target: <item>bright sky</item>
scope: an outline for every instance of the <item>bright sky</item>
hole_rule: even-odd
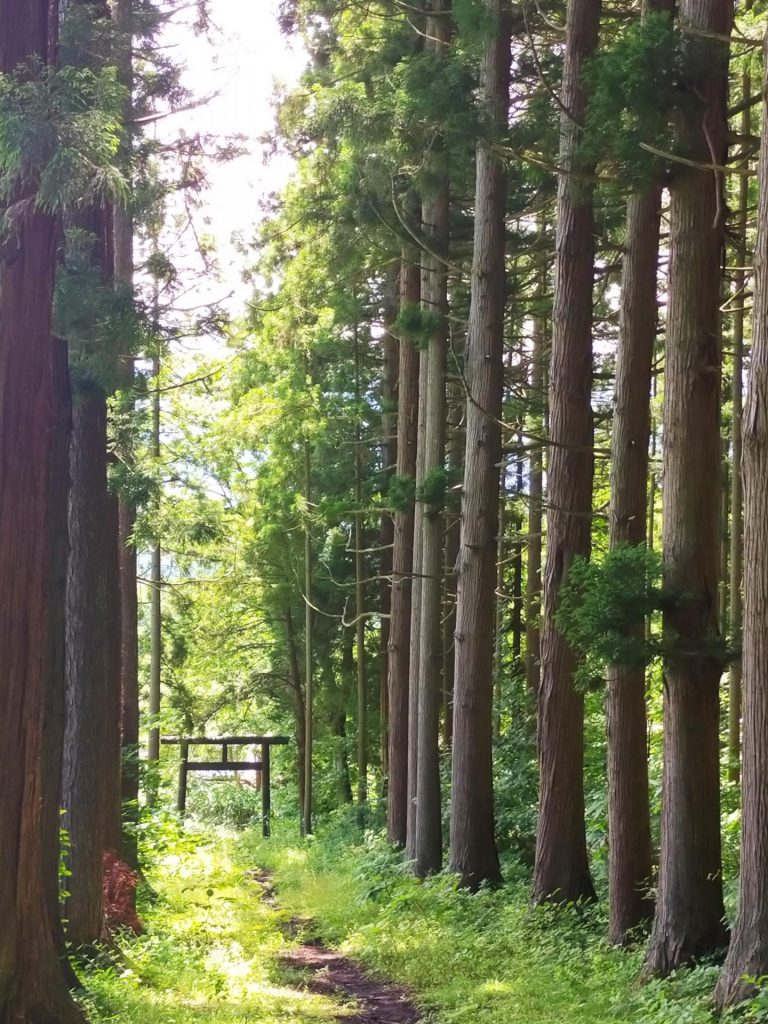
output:
[[[187,66],[184,82],[197,98],[217,93],[203,108],[179,113],[161,124],[163,138],[184,130],[189,136],[197,132],[221,136],[246,135],[249,154],[227,165],[211,167],[209,174],[209,189],[205,197],[206,214],[210,221],[199,229],[215,237],[222,271],[218,294],[236,293],[228,304],[233,314],[240,312],[251,288],[240,279],[244,259],[231,244],[232,235],[239,232],[246,241],[252,239],[254,226],[260,218],[260,204],[265,197],[285,184],[291,164],[284,156],[265,163],[265,147],[258,141],[273,125],[272,99],[277,85],[294,85],[307,60],[300,45],[291,46],[281,33],[276,20],[277,0],[211,0],[212,38],[194,37],[188,26],[178,25],[169,32],[169,41],[175,48],[175,56]]]

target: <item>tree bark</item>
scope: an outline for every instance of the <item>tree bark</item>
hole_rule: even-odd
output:
[[[399,348],[398,340],[392,332],[392,326],[397,316],[398,266],[397,262],[387,270],[385,287],[382,346],[382,389],[381,393],[382,413],[381,427],[382,435],[382,472],[385,488],[396,471],[397,461],[397,419]],[[386,796],[389,782],[389,663],[394,533],[394,519],[388,509],[381,515],[380,534],[381,557],[379,566],[381,615],[379,654],[380,757],[381,761],[382,795]]]
[[[541,608],[541,575],[543,539],[543,447],[536,443],[531,449],[529,468],[528,537],[527,543],[525,628],[526,632],[525,658],[526,682],[531,697],[537,705],[540,680],[540,635],[539,620]],[[542,270],[537,286],[536,307],[533,317],[531,359],[529,381],[532,407],[536,411],[533,417],[533,433],[540,435],[543,431],[543,412],[546,402],[545,369],[545,345],[546,319],[540,307],[546,288],[546,270]]]
[[[404,846],[406,842],[408,809],[408,758],[409,744],[408,725],[414,523],[415,519],[413,503],[409,502],[406,508],[395,511],[388,669],[389,721],[388,839],[393,845]],[[416,441],[418,406],[419,356],[411,338],[401,334],[399,345],[397,443],[397,477],[414,479],[416,472]],[[413,261],[413,254],[407,249],[401,261],[400,282],[400,305],[403,310],[420,303],[420,271]]]
[[[160,734],[159,717],[161,709],[162,663],[162,560],[160,539],[157,537],[151,551],[150,590],[150,676],[148,715],[149,719],[148,760],[153,767],[158,767],[160,754]],[[152,453],[155,460],[159,462],[161,451],[160,425],[161,421],[160,380],[160,359],[156,356],[153,360],[153,375],[155,384],[152,402]]]
[[[742,175],[739,180],[738,221],[735,227],[737,238],[735,257],[734,291],[737,304],[733,323],[732,406],[732,454],[729,630],[731,643],[737,647],[741,645],[742,617],[743,536],[742,443],[742,401],[746,288],[747,238],[749,211],[749,179]],[[741,732],[741,657],[737,656],[731,662],[729,672],[729,707],[728,732],[729,777],[734,783],[740,779]],[[742,75],[742,99],[747,100],[752,94],[751,74],[748,65]],[[751,133],[751,109],[747,108],[741,115],[741,134],[746,137]],[[751,7],[751,0],[747,0],[746,7]]]
[[[288,653],[289,677],[293,698],[296,744],[296,763],[298,786],[299,807],[303,813],[305,798],[305,788],[304,770],[306,751],[306,713],[299,658],[299,652],[292,612],[290,606],[285,611],[286,640]]]
[[[657,907],[645,970],[662,975],[693,959],[713,953],[724,945],[719,808],[719,684],[723,663],[713,645],[718,633],[718,600],[721,460],[719,422],[721,350],[719,312],[724,235],[723,184],[710,170],[678,167],[670,182],[670,243],[664,415],[663,542],[666,585],[678,599],[664,611],[664,630],[669,646],[664,675],[664,770],[660,868]],[[683,0],[679,9],[688,66],[697,77],[687,82],[689,95],[696,98],[676,118],[676,148],[703,163],[725,163],[728,44],[709,36],[730,34],[732,7],[717,0]]]
[[[439,724],[442,658],[441,612],[444,516],[441,498],[439,502],[426,501],[421,521],[423,552],[419,652],[418,725],[414,868],[420,878],[440,869],[442,862],[441,792],[439,762]],[[438,473],[444,472],[447,340],[448,336],[447,259],[449,231],[449,189],[444,142],[437,133],[426,159],[429,166],[431,187],[422,204],[423,229],[428,248],[423,252],[422,306],[434,321],[427,348],[422,357],[426,359],[426,416],[424,440],[424,480],[433,487]],[[434,15],[427,18],[428,43],[439,58],[444,57],[450,37],[449,0],[435,0]]]
[[[63,768],[64,826],[70,834],[68,896],[66,903],[67,933],[73,948],[93,945],[104,937],[102,866],[107,827],[106,816],[105,758],[109,680],[107,611],[109,598],[105,568],[108,556],[107,511],[107,413],[105,392],[93,385],[75,394],[70,445],[69,548],[66,603],[66,671],[67,705]]]
[[[133,538],[136,510],[124,496],[119,496],[118,525],[121,649],[120,657],[122,778],[121,784],[124,824],[121,846],[123,858],[134,871],[139,867],[137,838],[139,785],[140,702],[139,693],[137,559]],[[113,215],[115,288],[132,297],[134,286],[133,217],[127,207],[116,206]],[[133,13],[131,0],[118,0],[113,11],[118,36],[118,71],[121,82],[128,92],[125,114],[126,124],[131,122],[132,106],[130,96],[133,85]],[[134,364],[132,352],[119,353],[121,386],[128,393],[134,388]],[[123,156],[130,173],[130,141],[126,144]]]
[[[0,662],[4,669],[0,681],[0,749],[4,761],[0,799],[0,1024],[81,1024],[82,1015],[70,996],[58,908],[59,806],[64,709],[63,634],[68,429],[68,386],[65,346],[52,337],[51,318],[60,226],[56,218],[28,204],[0,254],[0,523]],[[0,0],[0,72],[9,73],[33,56],[44,62],[52,57],[55,38],[48,0],[30,0],[21,18],[16,2]],[[34,199],[34,183],[28,180],[9,197],[9,205]]]
[[[765,484],[768,477],[768,109],[764,99],[759,171],[759,198],[755,268],[752,350],[744,419],[743,450],[744,509],[744,615],[743,680],[744,688],[741,865],[739,909],[726,961],[714,997],[720,1007],[754,995],[755,985],[747,979],[764,977],[768,971],[768,586],[768,491]],[[768,33],[764,41],[764,54],[768,57]]]
[[[475,889],[483,882],[499,883],[501,876],[494,832],[492,749],[493,716],[493,654],[497,548],[499,521],[500,466],[502,459],[501,420],[504,376],[505,246],[506,167],[495,149],[495,138],[479,140],[477,151],[474,247],[465,375],[468,389],[464,485],[462,491],[461,537],[458,569],[450,849],[451,868],[465,886]],[[509,102],[511,25],[502,0],[487,0],[488,11],[495,23],[493,34],[486,44],[482,68],[484,99],[495,133],[506,130]]]
[[[305,651],[305,731],[304,798],[302,820],[303,835],[310,835],[313,830],[313,772],[314,714],[313,640],[312,575],[312,539],[310,513],[312,494],[311,461],[311,445],[309,440],[304,441],[304,497],[305,501],[304,552]],[[310,369],[307,364],[307,376]]]
[[[510,629],[512,636],[512,656],[516,664],[520,661],[522,649],[523,617],[523,555],[522,520],[518,511],[514,511],[510,519],[513,536],[511,565],[512,571],[512,601]],[[522,452],[522,436],[518,436],[519,449],[513,460],[515,468],[515,483],[514,494],[519,499],[524,495],[524,468]]]
[[[653,356],[657,323],[657,281],[661,196],[661,185],[655,185],[628,199],[626,241],[623,269],[612,439],[609,538],[611,549],[625,543],[643,547],[646,542],[648,457],[650,429],[650,397]],[[614,664],[609,666],[606,705],[608,772],[609,893],[609,941],[621,944],[629,939],[631,931],[653,915],[653,902],[648,893],[651,882],[652,857],[648,779],[644,666]],[[642,614],[634,627],[641,638],[646,628]]]
[[[442,671],[442,742],[446,750],[452,746],[455,669],[455,648],[457,584],[456,567],[459,552],[461,524],[459,515],[454,515],[451,508],[447,513],[444,533],[442,641],[443,658]],[[446,462],[449,481],[463,479],[465,432],[463,426],[465,406],[463,388],[450,397],[447,425]]]
[[[408,790],[407,813],[406,856],[409,861],[415,860],[416,831],[417,770],[419,746],[419,698],[421,682],[420,659],[422,604],[422,592],[424,579],[423,534],[422,524],[426,511],[422,502],[416,500],[414,516],[413,567],[412,579],[408,703]],[[424,481],[428,368],[427,353],[422,349],[418,355],[418,405],[417,420],[416,485],[417,493]]]
[[[583,766],[583,695],[574,687],[575,656],[555,624],[558,592],[575,557],[590,554],[593,470],[592,369],[592,299],[594,256],[593,170],[577,160],[586,96],[581,80],[582,65],[596,52],[601,0],[568,0],[566,23],[567,30],[563,79],[559,163],[564,170],[559,174],[552,347],[550,378],[550,451],[548,471],[548,536],[544,586],[538,731],[540,776],[538,824],[533,888],[536,901],[568,902],[595,897],[587,857],[584,815]]]
[[[355,567],[355,629],[356,645],[355,650],[357,694],[357,814],[358,825],[362,828],[365,823],[365,812],[368,799],[368,703],[368,685],[365,652],[365,562],[364,548],[362,458],[361,383],[361,355],[359,329],[356,323],[354,331],[355,393],[358,410],[358,418],[355,430],[355,498],[356,510],[354,519]]]

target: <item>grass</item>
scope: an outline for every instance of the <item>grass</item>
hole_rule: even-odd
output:
[[[409,878],[400,861],[375,834],[353,846],[349,841],[351,826],[331,828],[305,842],[284,831],[268,843],[251,833],[243,841],[250,860],[274,872],[280,903],[292,913],[314,919],[321,936],[362,962],[372,972],[409,985],[416,999],[439,1024],[669,1024],[714,1024],[710,998],[718,969],[704,964],[667,980],[639,984],[643,949],[616,950],[605,943],[604,907],[559,909],[531,907],[528,880],[521,869],[509,864],[504,887],[474,895],[458,891],[453,877],[442,875],[421,883]],[[755,1005],[739,1019],[768,1020]]]
[[[232,839],[221,834],[208,837],[201,835],[159,860],[150,880],[157,893],[143,910],[147,930],[144,936],[123,941],[121,962],[110,969],[92,968],[84,974],[87,995],[83,998],[92,1024],[118,1021],[133,1024],[291,1024],[318,1024],[336,1019],[345,1010],[337,1001],[290,986],[290,974],[282,969],[278,959],[287,944],[279,926],[284,915],[259,900],[259,887],[247,877],[248,864]]]
[[[86,972],[87,1006],[93,1024],[115,1021],[148,1024],[321,1024],[351,1011],[342,1002],[306,992],[297,973],[281,966],[280,956],[289,944],[280,923],[293,915],[311,920],[311,931],[358,960],[370,973],[406,984],[432,1024],[715,1024],[710,998],[718,969],[704,964],[662,982],[638,983],[643,947],[621,952],[606,945],[604,907],[559,909],[531,907],[527,874],[522,868],[507,864],[505,886],[473,895],[458,890],[454,879],[446,874],[418,883],[377,832],[361,837],[350,820],[341,817],[314,836],[301,841],[294,825],[279,824],[271,841],[250,830],[236,836],[223,830],[188,831],[185,838],[165,836],[149,879],[157,894],[142,907],[147,934],[124,941],[124,958],[112,969],[92,968]],[[247,874],[254,867],[272,871],[281,907],[279,911],[259,900],[260,888]],[[758,1002],[720,1021],[768,1021],[768,1010]]]

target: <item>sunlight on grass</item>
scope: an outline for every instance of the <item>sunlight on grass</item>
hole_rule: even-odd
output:
[[[92,969],[86,976],[88,993],[84,1000],[93,1024],[118,1021],[139,1024],[275,1024],[286,1021],[303,1024],[335,1020],[348,1011],[336,1000],[288,987],[278,956],[288,945],[279,927],[283,915],[260,900],[260,887],[245,875],[250,864],[240,863],[232,856],[233,842],[219,837],[215,844],[202,839],[196,851],[169,854],[160,861],[150,881],[157,891],[156,897],[143,911],[147,932],[139,938],[126,941],[123,947],[124,960],[110,970]]]
[[[450,1024],[715,1024],[711,998],[715,968],[705,964],[669,980],[638,984],[644,949],[618,950],[607,945],[603,906],[565,909],[531,907],[527,873],[514,864],[507,864],[508,883],[497,891],[485,890],[473,895],[457,890],[455,879],[445,874],[418,883],[379,835],[371,834],[350,842],[350,830],[340,822],[320,831],[311,844],[302,844],[293,831],[279,829],[270,843],[249,832],[241,842],[252,862],[272,871],[281,904],[290,912],[313,920],[319,936],[359,961],[370,973],[405,984],[433,1021]]]

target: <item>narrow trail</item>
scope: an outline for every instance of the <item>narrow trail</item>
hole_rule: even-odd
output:
[[[319,940],[310,940],[295,946],[281,956],[280,961],[287,968],[302,972],[307,977],[306,986],[311,992],[343,998],[354,1004],[354,1013],[339,1014],[337,1019],[348,1024],[418,1024],[424,1019],[411,1002],[405,989],[392,983],[378,981],[367,976],[354,961],[328,948]],[[254,870],[249,874],[261,886],[261,899],[275,910],[281,910],[271,877],[266,871]],[[294,939],[311,929],[312,922],[292,917],[282,925],[287,935]]]

